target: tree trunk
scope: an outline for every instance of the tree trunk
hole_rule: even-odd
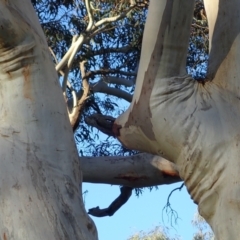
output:
[[[82,200],[80,182],[81,184],[81,174],[78,157],[63,98],[52,61],[48,49],[45,38],[33,8],[29,0],[0,0],[0,63],[1,67],[0,78],[1,113],[0,140],[1,151],[0,176],[0,192],[1,196],[0,207],[1,211],[0,220],[0,229],[1,239],[22,239],[27,240],[54,239],[58,240],[62,239],[71,240],[97,239],[97,232],[94,224],[85,211]]]
[[[115,121],[114,131],[119,140],[127,147],[160,155],[173,162],[177,165],[181,177],[184,181],[192,198],[199,206],[199,211],[212,227],[217,239],[239,239],[240,233],[240,164],[239,160],[240,152],[240,132],[239,128],[240,116],[239,85],[240,73],[238,65],[240,61],[240,0],[205,0],[210,32],[210,49],[209,72],[206,80],[199,83],[186,74],[185,65],[189,33],[192,16],[194,1],[158,0],[151,0],[147,21],[144,34],[141,58],[134,96],[130,108]]]

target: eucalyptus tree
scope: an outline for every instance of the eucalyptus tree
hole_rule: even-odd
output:
[[[155,31],[159,25],[167,26],[172,17],[173,23],[182,18],[190,21],[179,21],[178,29],[169,28],[170,36],[166,35],[171,45],[164,45],[162,56],[166,56],[160,76],[164,75],[165,83],[171,74],[178,74],[178,68],[182,73],[186,63],[186,52],[193,9],[193,0],[178,6],[179,11],[170,12],[176,7],[176,1],[158,2],[152,0],[142,51],[142,59],[138,68],[138,58],[140,51],[141,40],[148,1],[84,1],[33,1],[37,13],[40,18],[44,33],[29,0],[0,0],[1,17],[0,46],[1,81],[0,86],[2,102],[0,137],[1,144],[1,178],[0,187],[2,195],[1,202],[1,238],[7,239],[97,239],[97,231],[92,221],[85,212],[81,195],[81,186],[82,176],[86,181],[89,171],[89,180],[123,185],[129,188],[162,184],[180,181],[179,170],[182,178],[186,180],[182,170],[183,166],[173,158],[179,153],[176,149],[181,145],[181,132],[179,132],[179,146],[172,149],[167,145],[169,138],[162,147],[160,135],[157,133],[162,126],[156,128],[156,132],[152,131],[152,124],[148,125],[153,119],[148,107],[151,89],[144,90],[143,77],[157,38]],[[124,115],[116,121],[113,130],[109,126],[114,123],[114,118],[107,116],[88,118],[88,123],[97,125],[105,132],[116,137],[130,148],[148,152],[133,156],[107,158],[118,165],[120,170],[111,176],[107,174],[112,172],[111,164],[106,165],[104,171],[93,180],[95,163],[89,164],[91,159],[82,157],[79,165],[79,157],[74,143],[72,129],[76,130],[79,126],[83,112],[107,113],[111,111],[111,101],[102,101],[103,109],[94,97],[94,92],[103,92],[131,101],[131,92],[134,88],[137,68],[139,69],[135,94],[130,109],[137,109],[141,106],[140,124],[135,127],[131,120],[125,124]],[[134,139],[134,131],[144,129],[142,123],[149,127],[147,132],[142,132],[141,138]],[[152,138],[156,133],[160,139],[156,144],[148,141],[148,137]],[[80,130],[77,137],[88,138],[88,131]],[[199,28],[208,29],[195,18],[194,22]],[[129,94],[119,85],[132,87]],[[129,161],[138,162],[133,169],[128,165]],[[173,111],[182,108],[173,101]],[[145,104],[137,98],[146,94]],[[177,120],[170,130],[170,135],[178,124]],[[161,149],[167,146],[170,156]],[[176,39],[181,48],[174,48]],[[161,86],[154,89],[161,95]],[[175,163],[162,158],[159,154],[163,155]],[[155,79],[151,78],[149,82],[151,87]],[[196,86],[191,80],[188,75],[187,80]],[[61,81],[61,90],[58,82],[59,76]],[[162,18],[157,17],[158,13],[163,14]],[[144,176],[140,170],[146,169]],[[213,221],[205,216],[212,225]],[[165,3],[169,8],[165,12]],[[233,113],[229,107],[229,116]],[[159,111],[163,111],[161,105],[160,103]],[[191,62],[191,54],[187,60]],[[99,161],[99,165],[107,160]],[[209,3],[208,7],[216,6]],[[224,55],[219,55],[221,61]],[[191,109],[191,105],[184,110]],[[141,162],[144,167],[139,168]],[[226,88],[231,86],[226,83]],[[129,140],[125,134],[129,134]],[[199,16],[204,18],[205,14]],[[158,21],[162,19],[162,24]]]

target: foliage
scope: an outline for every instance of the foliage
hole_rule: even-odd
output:
[[[192,221],[192,225],[198,230],[194,235],[193,240],[214,240],[214,235],[209,226],[206,222],[203,217],[202,217],[197,213],[196,213],[193,220]]]
[[[204,9],[203,1],[201,0],[196,0],[196,2],[193,19],[191,31],[190,36],[189,46],[189,50],[187,58],[187,69],[189,73],[195,77],[195,79],[199,80],[204,79],[207,70],[208,52],[209,45],[208,38],[208,24],[205,10]]]
[[[168,229],[157,226],[152,230],[148,232],[142,232],[142,231],[131,236],[128,240],[180,240],[181,238],[177,236],[173,237],[169,236]],[[193,234],[193,240],[214,240],[214,236],[211,230],[208,225],[205,221],[199,214],[200,213],[196,213],[193,220],[192,221],[192,225],[196,228],[197,232]]]
[[[127,240],[179,240],[179,238],[178,237],[172,238],[169,237],[167,233],[167,230],[158,226],[152,230],[146,233],[147,232],[141,232],[133,235]]]

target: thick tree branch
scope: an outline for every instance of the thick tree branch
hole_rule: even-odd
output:
[[[66,91],[68,79],[69,71],[70,73],[71,67],[73,62],[73,59],[71,60],[72,62],[68,62],[70,63],[65,67],[63,77],[62,88],[64,96],[65,98],[66,96]],[[73,36],[72,41],[72,47],[74,44],[77,40],[77,36]],[[58,71],[61,72],[63,72],[63,70]],[[82,44],[81,42],[80,45]],[[69,60],[71,57],[70,55],[70,57]]]
[[[102,81],[106,83],[121,85],[122,85],[126,87],[130,87],[134,85],[135,83],[135,78],[133,78],[129,80],[130,79],[116,77],[110,76],[105,76],[99,81]],[[137,74],[137,71],[136,72]]]
[[[93,56],[94,56],[110,53],[128,53],[133,47],[130,45],[126,46],[117,48],[106,48],[108,49],[102,48],[98,50],[94,51],[93,50],[90,54]]]
[[[115,122],[115,118],[112,118],[114,117],[99,114],[95,113],[97,114],[92,114],[92,115],[85,118],[85,122],[89,125],[96,128],[105,134],[109,135],[110,136],[114,136],[114,132],[112,131],[114,120]]]
[[[111,87],[108,86],[107,83],[103,82],[104,81],[99,81],[99,82],[93,85],[92,84],[91,90],[96,93],[97,92],[105,93],[110,95],[115,96],[119,98],[121,98],[129,102],[131,102],[132,98],[132,95],[127,92],[120,89],[115,88]]]
[[[69,117],[71,125],[75,131],[77,124],[78,126],[78,121],[84,105],[88,97],[89,92],[90,88],[89,85],[88,80],[85,76],[85,69],[84,67],[85,61],[84,61],[80,63],[80,69],[82,77],[82,81],[83,91],[81,96],[77,102],[77,104],[75,105],[73,105],[72,111],[69,115]]]
[[[85,3],[88,15],[89,21],[86,31],[87,32],[89,32],[91,30],[94,23],[93,18],[92,12],[90,4],[90,0],[85,0]]]
[[[181,181],[176,165],[161,157],[150,154],[145,153],[141,153],[133,156],[117,157],[81,157],[80,160],[82,165],[83,177],[84,182],[100,183],[113,184],[127,186],[135,188],[138,187],[144,187],[165,184],[169,184]],[[114,133],[112,129],[115,118],[110,116],[106,116],[99,114],[93,114],[85,119],[86,123],[96,128],[106,134],[110,136],[114,136]]]
[[[56,71],[59,71],[63,69],[66,65],[67,63],[68,68],[71,69],[72,63],[76,54],[86,40],[86,35],[81,34],[79,37],[76,37],[76,41],[71,46],[67,52],[61,60],[56,66]]]
[[[82,167],[83,177],[83,182],[98,183],[102,183],[116,185],[121,185],[130,187],[134,188],[155,186],[157,185],[170,184],[182,181],[179,175],[176,165],[161,157],[145,153],[141,153],[133,156],[117,157],[81,157],[80,162]]]
[[[119,15],[112,17],[102,19],[97,22],[92,29],[93,31],[98,27],[105,24],[113,22],[115,22],[124,18],[132,9],[136,7],[136,5],[132,6],[130,6],[129,9],[126,10],[120,13]]]

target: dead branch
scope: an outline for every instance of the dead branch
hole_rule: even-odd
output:
[[[128,200],[132,194],[132,192],[133,188],[124,186],[120,188],[120,195],[110,204],[108,208],[102,209],[100,209],[97,205],[97,207],[89,209],[88,214],[92,215],[93,216],[98,217],[111,216],[125,204]]]

